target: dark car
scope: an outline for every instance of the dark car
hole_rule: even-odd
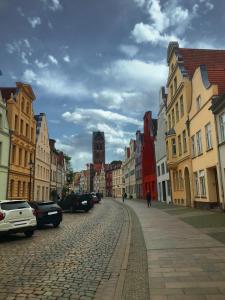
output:
[[[99,193],[95,193],[93,192],[91,193],[94,204],[101,202],[100,201],[99,196],[98,198]]]
[[[37,221],[37,225],[40,227],[46,224],[51,224],[55,227],[57,227],[59,226],[61,221],[62,221],[62,209],[56,203],[52,202],[29,202],[30,206],[35,210],[35,213]]]
[[[67,196],[63,199],[58,202],[58,205],[64,210],[69,210],[72,212],[79,211],[81,210],[87,212],[93,207],[93,200],[91,194],[77,194],[71,193],[71,194]]]

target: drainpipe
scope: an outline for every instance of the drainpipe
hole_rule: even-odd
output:
[[[219,172],[219,177],[221,184],[220,183],[219,188],[221,193],[222,199],[222,210],[225,211],[225,205],[224,201],[225,203],[224,195],[223,180],[222,176],[221,161],[220,153],[219,148],[219,136],[218,132],[217,123],[216,115],[214,113],[214,119],[216,135],[217,146],[216,144],[218,155]]]
[[[11,139],[12,131],[13,130],[9,129],[9,149],[8,164],[8,170],[7,181],[7,185],[6,198],[10,199],[9,198],[9,176],[10,164],[11,148]],[[7,119],[7,114],[6,117]]]

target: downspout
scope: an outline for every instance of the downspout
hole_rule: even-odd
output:
[[[222,210],[225,211],[224,195],[223,180],[222,176],[221,161],[220,153],[219,148],[219,136],[218,132],[217,123],[216,115],[214,113],[214,119],[216,135],[217,146],[218,158],[219,170],[219,174],[221,185],[220,183],[220,188],[222,199]]]
[[[9,129],[9,149],[8,164],[8,168],[7,181],[7,185],[6,198],[9,199],[9,176],[10,164],[11,148],[11,137],[12,131],[13,130]],[[7,119],[7,114],[6,117]]]

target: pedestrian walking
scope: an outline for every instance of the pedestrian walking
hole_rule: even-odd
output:
[[[127,197],[127,196],[126,192],[124,192],[123,197],[122,196],[123,199],[123,203],[124,201]]]
[[[148,207],[151,206],[151,194],[149,190],[146,195],[147,203]]]

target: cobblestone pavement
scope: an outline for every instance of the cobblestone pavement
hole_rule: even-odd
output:
[[[132,208],[128,208],[130,212],[132,225],[131,234],[131,240],[128,261],[125,279],[122,299],[127,300],[148,300],[150,296],[149,295],[149,288],[148,269],[148,265],[147,252],[143,235],[140,223],[137,217]]]
[[[110,270],[108,267],[110,260],[118,241],[125,217],[125,209],[120,205],[107,199],[103,203],[96,206],[93,210],[88,213],[64,214],[64,221],[58,229],[48,228],[36,232],[32,238],[24,238],[23,235],[19,235],[6,238],[0,240],[0,299],[64,299],[82,299],[86,300],[93,299],[97,289],[102,280],[110,277]]]

